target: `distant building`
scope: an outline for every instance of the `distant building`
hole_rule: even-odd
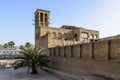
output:
[[[19,52],[20,50],[18,46],[15,46],[15,47],[11,49],[12,48],[0,48],[0,57],[1,59],[6,58],[14,58],[14,57],[19,55]]]
[[[41,47],[46,49],[52,47],[60,46],[71,45],[81,43],[90,42],[91,39],[98,39],[99,37],[99,31],[87,29],[80,27],[73,26],[69,25],[63,25],[62,27],[58,28],[54,28],[49,26],[50,22],[50,11],[39,9],[37,9],[35,13],[35,47]]]

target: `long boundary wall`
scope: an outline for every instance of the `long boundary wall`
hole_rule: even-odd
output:
[[[97,74],[107,76],[107,77],[111,77],[117,80],[120,80],[120,38],[118,39],[106,40],[102,41],[90,42],[92,43],[79,44],[68,46],[63,46],[59,47],[49,48],[49,54],[51,57],[51,62],[50,67],[53,68],[69,72],[77,74],[84,75]]]

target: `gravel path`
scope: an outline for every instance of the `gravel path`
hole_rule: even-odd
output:
[[[61,79],[60,79],[48,73],[43,71],[44,70],[39,70],[39,73],[36,75],[28,74],[27,76],[26,70],[27,72],[27,68],[21,68],[17,70],[15,70],[12,68],[8,68],[6,69],[0,69],[0,80],[63,80]]]

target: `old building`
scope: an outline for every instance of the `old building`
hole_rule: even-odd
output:
[[[35,46],[37,47],[41,47],[46,49],[52,47],[60,46],[71,45],[81,43],[88,42],[92,39],[96,39],[99,38],[99,31],[87,29],[80,27],[73,26],[69,25],[63,25],[62,27],[58,28],[54,28],[49,26],[50,22],[50,11],[39,9],[37,9],[35,13]]]
[[[50,11],[45,10],[37,9],[35,13],[35,46],[44,48],[47,52],[51,59],[50,67],[53,69],[57,69],[63,71],[79,75],[92,75],[94,74],[107,77],[108,78],[110,78],[106,80],[112,80],[112,78],[116,80],[120,80],[120,69],[119,71],[120,65],[120,35],[112,36],[111,37],[99,38],[99,31],[87,29],[80,27],[73,26],[69,25],[63,25],[62,27],[58,28],[54,28],[49,26],[50,20]]]

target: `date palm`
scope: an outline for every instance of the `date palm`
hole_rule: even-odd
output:
[[[23,45],[20,45],[19,49],[22,49],[20,50],[24,49],[24,46]]]
[[[13,57],[12,55],[13,51],[13,50],[15,43],[14,41],[10,41],[9,40],[8,45],[11,50],[11,51],[10,55],[12,59]]]
[[[3,48],[5,48],[4,54],[3,55],[5,59],[6,57],[6,56],[8,45],[6,42],[3,46]]]
[[[49,58],[43,54],[42,53],[44,50],[42,48],[36,49],[38,48],[25,48],[25,47],[21,49],[23,50],[19,53],[23,54],[18,58],[21,60],[16,61],[13,65],[13,66],[15,70],[21,67],[29,66],[28,67],[28,73],[30,68],[32,69],[31,75],[32,74],[37,74],[38,73],[37,68],[39,66],[44,66],[49,62]]]
[[[8,48],[8,44],[6,42],[3,46],[3,48],[7,48],[6,49]]]
[[[3,47],[1,43],[0,46],[1,49]]]
[[[15,44],[13,41],[9,41],[8,44],[10,48],[13,48]]]
[[[30,48],[31,47],[31,43],[27,42],[26,41],[25,46],[26,48]]]

